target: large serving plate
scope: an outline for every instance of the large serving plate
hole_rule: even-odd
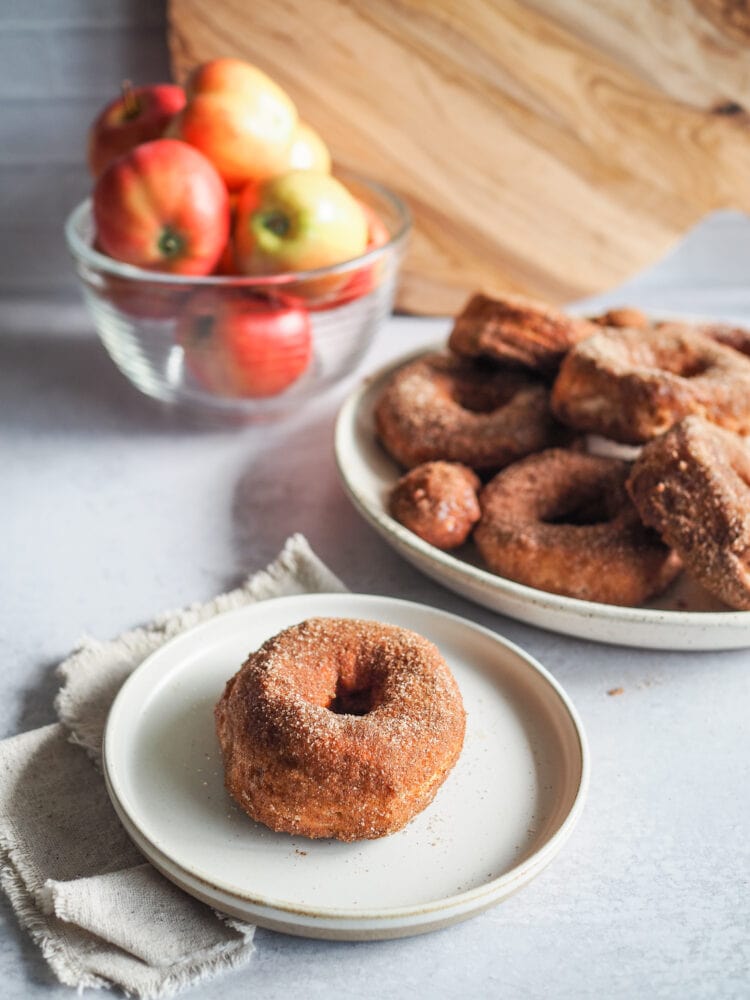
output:
[[[561,850],[581,812],[588,782],[589,764],[585,738],[575,710],[556,680],[525,652],[490,631],[436,609],[383,597],[334,594],[284,597],[225,614],[169,642],[141,665],[120,691],[109,715],[104,742],[105,779],[114,806],[132,839],[157,868],[183,889],[222,911],[264,926],[302,936],[360,940],[396,937],[425,932],[465,918],[499,902],[531,880]],[[383,839],[350,844],[277,834],[250,820],[225,792],[219,746],[214,731],[213,710],[226,682],[253,649],[279,630],[312,616],[364,618],[412,628],[436,643],[457,679],[467,712],[467,732],[461,757],[433,802],[404,829]]]
[[[400,366],[426,352],[422,349],[382,368],[352,392],[339,412],[335,439],[336,459],[342,483],[358,511],[398,553],[426,574],[452,590],[492,610],[542,628],[600,642],[647,648],[682,650],[716,650],[750,647],[750,613],[730,610],[682,574],[666,594],[642,607],[621,607],[580,600],[548,593],[504,579],[481,566],[478,554],[471,543],[451,554],[434,548],[394,520],[387,512],[388,495],[402,471],[375,439],[374,406],[391,374]]]

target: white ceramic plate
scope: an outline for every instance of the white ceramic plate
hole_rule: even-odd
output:
[[[465,918],[504,899],[535,876],[558,853],[581,813],[588,780],[588,754],[582,727],[568,697],[549,673],[520,649],[468,621],[417,604],[365,595],[329,594],[281,598],[222,615],[168,643],[144,662],[124,685],[109,714],[104,743],[105,778],[114,807],[139,848],[171,880],[216,908],[260,925],[302,936],[361,940],[404,936],[424,932]],[[432,804],[402,831],[382,839],[349,844],[277,834],[250,820],[224,791],[219,746],[214,732],[213,709],[227,679],[235,673],[249,652],[283,628],[315,615],[366,618],[412,628],[437,643],[459,683],[467,712],[467,733],[461,757]]]
[[[750,647],[750,612],[731,611],[683,574],[667,593],[644,607],[621,607],[579,600],[540,591],[497,576],[482,567],[472,543],[451,554],[431,546],[390,517],[387,511],[387,498],[401,471],[375,439],[373,409],[392,371],[426,352],[422,350],[405,356],[377,372],[351,393],[341,409],[337,421],[335,443],[338,470],[345,488],[355,507],[395,550],[424,573],[456,592],[494,611],[549,630],[608,643],[639,647],[681,650],[716,650]]]

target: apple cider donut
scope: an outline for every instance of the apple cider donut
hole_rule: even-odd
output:
[[[678,326],[667,326],[657,330],[603,329],[570,351],[563,362],[552,392],[552,409],[561,421],[576,429],[596,433],[622,443],[639,444],[658,436],[687,415],[696,414],[739,433],[750,431],[750,358],[695,331]]]
[[[478,293],[471,298],[456,318],[449,340],[449,346],[456,354],[471,358],[485,358],[507,365],[548,372],[556,370],[562,358],[571,346],[594,333],[599,328],[587,320],[573,318],[544,304],[518,296],[507,296],[497,299]]]
[[[226,789],[252,818],[277,831],[314,838],[332,837],[344,841],[378,838],[401,828],[430,803],[460,755],[465,732],[465,713],[457,683],[435,645],[415,632],[374,621],[316,617],[284,630],[251,654],[237,674],[229,680],[214,713],[223,756]]]
[[[393,375],[376,405],[375,422],[378,436],[388,452],[406,468],[437,460],[458,462],[477,470],[495,471],[516,459],[553,443],[556,426],[549,409],[549,391],[537,380],[523,373],[489,370],[447,354],[428,354],[404,366]]]
[[[708,590],[733,608],[750,610],[750,447],[745,441],[699,417],[691,416],[674,426],[669,432],[645,446],[633,467],[627,486],[644,522],[656,529],[681,557],[687,570]]]
[[[391,494],[389,508],[394,518],[428,543],[445,550],[456,548],[465,542],[481,515],[477,495],[481,484],[477,475],[469,468],[459,463],[436,461],[419,465],[408,472],[398,481]]]
[[[606,604],[636,605],[664,589],[679,571],[679,561],[652,531],[643,526],[625,488],[629,465],[621,460],[561,449],[552,449],[525,458],[499,473],[480,493],[481,518],[473,537],[483,558],[495,573],[539,590]]]

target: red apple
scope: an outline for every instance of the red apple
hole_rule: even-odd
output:
[[[216,267],[228,239],[230,222],[228,193],[220,177],[209,161],[191,146],[173,139],[159,139],[136,147],[110,165],[95,184],[93,202],[98,244],[104,252],[117,259],[146,269],[181,274],[206,275]]]
[[[264,180],[288,169],[288,156],[297,124],[297,110],[287,94],[260,69],[241,60],[225,58],[213,60],[196,68],[186,83],[188,100],[184,109],[171,125],[169,134],[190,143],[211,160],[231,190],[239,189],[250,180]]]
[[[91,126],[88,141],[88,164],[93,177],[97,178],[113,160],[140,144],[162,137],[173,118],[181,111],[185,104],[185,93],[180,86],[169,84],[150,85],[134,88],[126,81],[120,96],[105,106]]]
[[[260,398],[278,395],[299,379],[309,365],[312,354],[311,324],[307,312],[301,308],[272,303],[241,292],[208,289],[193,296],[177,324],[177,339],[184,350],[187,367],[201,384],[213,392],[229,397]]]

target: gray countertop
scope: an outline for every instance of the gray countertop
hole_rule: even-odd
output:
[[[191,991],[194,997],[407,997],[428,984],[433,998],[498,995],[507,998],[746,997],[750,993],[749,762],[750,652],[667,653],[603,646],[544,632],[481,609],[434,584],[400,559],[356,514],[339,485],[331,452],[336,407],[361,375],[402,352],[445,336],[449,321],[395,318],[382,333],[357,374],[292,419],[229,430],[188,425],[133,390],[112,366],[77,302],[6,303],[0,345],[0,505],[3,521],[0,621],[5,665],[0,678],[0,736],[53,721],[54,667],[84,632],[105,638],[150,618],[160,610],[211,596],[273,559],[287,536],[297,530],[352,590],[410,598],[466,616],[502,633],[541,660],[565,686],[584,720],[593,759],[590,793],[582,820],[560,856],[531,884],[498,907],[449,929],[413,939],[365,944],[314,942],[258,930],[256,955],[249,967]],[[707,221],[659,267],[593,305],[618,304],[750,319],[750,221],[726,212]],[[0,974],[4,998],[70,996],[57,982],[1,897]]]

